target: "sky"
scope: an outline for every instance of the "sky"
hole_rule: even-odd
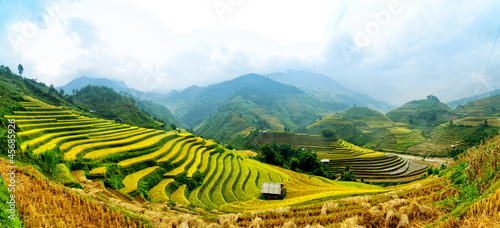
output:
[[[348,88],[393,104],[403,104],[414,99],[423,99],[431,93],[446,102],[500,88],[500,42],[496,43],[500,29],[500,3],[493,0],[475,1],[437,0],[415,1],[381,0],[347,1],[317,0],[306,1],[272,0],[203,0],[163,1],[143,0],[71,1],[57,0],[0,0],[0,64],[15,70],[20,63],[25,67],[23,76],[59,87],[80,76],[121,80],[130,87],[143,91],[162,91],[181,90],[192,85],[205,86],[250,73],[265,74],[276,72],[285,72],[290,69],[324,74]]]

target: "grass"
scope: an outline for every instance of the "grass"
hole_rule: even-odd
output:
[[[63,143],[60,147],[61,151],[66,152],[73,148],[73,147],[90,143],[94,143],[112,141],[118,140],[131,137],[148,132],[152,132],[154,130],[141,128],[139,129],[129,129],[128,131],[122,132],[121,131],[120,135],[111,136],[115,134],[114,132],[108,137],[99,138],[87,136],[87,138],[80,140],[74,140],[67,142]]]
[[[240,175],[240,168],[239,164],[238,159],[236,156],[232,156],[229,160],[225,161],[225,168],[226,170],[228,166],[232,168],[229,172],[229,175],[226,179],[222,187],[222,191],[224,198],[226,202],[230,203],[238,201],[238,198],[235,196],[234,187],[237,180]]]
[[[185,192],[187,185],[181,185],[176,191],[172,193],[171,198],[171,200],[177,204],[184,206],[188,206],[191,204],[187,199],[185,195]]]
[[[171,160],[172,159],[180,153],[186,144],[196,140],[195,138],[187,138],[181,142],[176,144],[172,150],[167,154],[161,158],[156,161],[159,163],[166,162]],[[184,137],[183,136],[179,134],[180,137]]]
[[[106,173],[106,167],[99,167],[95,168],[90,171],[89,172],[90,175],[105,175]]]
[[[203,203],[205,205],[209,208],[217,208],[218,206],[213,203],[211,198],[209,195],[210,188],[212,188],[215,182],[215,179],[221,174],[218,172],[223,170],[219,167],[218,169],[219,161],[223,155],[219,153],[215,154],[211,158],[209,169],[207,174],[203,181],[202,186],[203,186],[202,190],[200,190],[198,197]]]
[[[118,165],[122,167],[126,167],[140,163],[148,161],[151,161],[166,153],[169,153],[175,145],[176,145],[183,140],[185,140],[185,138],[179,137],[169,141],[165,144],[158,150],[152,153],[147,154],[142,156],[124,160],[118,163]]]
[[[26,150],[28,146],[33,147],[46,143],[52,140],[60,141],[59,140],[60,137],[70,136],[84,134],[98,132],[108,130],[124,128],[128,127],[128,125],[113,125],[109,126],[102,126],[95,129],[84,130],[78,131],[71,131],[61,132],[55,133],[45,134],[37,138],[32,139],[25,141],[21,144],[21,148],[24,152]],[[49,148],[52,146],[48,146]]]
[[[197,171],[199,170],[202,174],[203,172],[201,171],[202,161],[206,161],[206,164],[208,164],[208,162],[210,154],[211,151],[215,151],[213,149],[211,150],[207,150],[206,148],[202,148],[201,151],[196,154],[196,158],[191,166],[187,172],[187,177],[193,177],[193,174]]]
[[[125,146],[148,138],[158,134],[162,132],[150,132],[146,133],[132,137],[120,140],[105,142],[101,142],[85,144],[76,146],[64,154],[64,159],[69,161],[76,160],[76,156],[79,154],[92,149],[93,150],[89,156],[85,155],[87,158],[93,159],[107,155],[112,154],[118,151],[121,151],[125,148],[119,148]],[[113,147],[108,151],[104,151],[104,149],[99,149]]]
[[[184,172],[185,172],[186,167],[194,162],[193,159],[199,152],[202,147],[202,145],[198,145],[190,148],[186,159],[184,159],[184,162],[180,162],[183,160],[181,160],[176,163],[173,165],[181,163],[180,164],[180,166],[179,166],[173,170],[164,174],[164,176],[176,176]],[[203,148],[203,150],[206,150],[206,148]],[[187,148],[189,147],[184,147]]]
[[[155,167],[150,167],[136,172],[126,176],[123,180],[122,183],[124,187],[125,188],[120,189],[120,191],[126,194],[129,194],[133,192],[137,191],[138,183],[141,179],[152,173],[157,170],[160,166],[153,166]]]
[[[156,202],[167,202],[169,201],[169,197],[167,195],[165,190],[168,185],[172,184],[175,180],[173,179],[163,179],[159,184],[149,190],[149,195],[151,198],[151,202],[155,203]]]
[[[171,138],[176,136],[175,133],[159,134],[164,131],[156,131],[150,133],[149,137],[142,139],[142,141],[127,145],[119,147],[107,148],[103,149],[95,150],[86,154],[83,158],[91,159],[93,160],[101,158],[110,155],[123,152],[130,151],[135,151],[148,148],[154,146],[162,141],[167,140]],[[129,142],[135,142],[134,137],[133,136]]]

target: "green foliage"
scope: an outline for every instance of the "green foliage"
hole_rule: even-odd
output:
[[[123,124],[128,124],[147,128],[160,129],[164,128],[158,124],[150,115],[136,107],[135,100],[121,95],[110,88],[103,86],[87,85],[76,92],[76,93],[73,97],[74,103],[80,106],[86,113],[90,110],[96,110],[94,114],[98,117],[112,120],[121,119]]]
[[[22,65],[20,64],[19,63],[18,68],[19,75],[22,75],[24,71],[24,69]]]
[[[352,170],[349,170],[349,171],[342,173],[341,176],[340,180],[343,181],[356,181],[356,178]]]
[[[176,181],[172,184],[176,187],[174,188],[178,188],[181,186],[185,184],[187,185],[187,189],[190,191],[194,190],[194,189],[202,184],[202,178],[199,182],[200,174],[198,174],[196,179],[195,179],[193,174],[193,178],[187,178],[187,172],[185,172],[183,173],[178,175],[174,178],[175,180]]]
[[[11,192],[9,192],[5,182],[1,177],[0,180],[0,219],[2,227],[13,227],[11,228],[18,227],[23,227],[22,223],[19,218],[19,214],[18,213],[12,214],[10,210],[10,203],[7,202],[11,201]],[[21,196],[16,196],[16,198],[19,197],[23,197]],[[17,211],[17,204],[16,206],[16,213]]]
[[[444,104],[440,102],[438,98],[432,95],[428,95],[427,99],[421,100],[417,100],[411,101],[400,107],[391,111],[386,114],[392,121],[397,122],[405,122],[411,125],[421,127],[437,126],[443,123],[450,121],[453,117],[455,115],[449,107]]]
[[[335,134],[332,130],[328,129],[321,129],[321,133],[324,138],[331,140],[335,139]]]
[[[106,178],[104,181],[105,186],[116,190],[121,189],[124,187],[122,183],[124,176],[121,172],[121,171],[120,167],[116,164],[112,164],[106,167]]]
[[[429,176],[433,174],[433,169],[434,168],[430,167],[427,169],[427,173]]]
[[[276,153],[276,151],[272,149],[269,145],[264,145],[260,147],[259,151],[260,153],[257,157],[258,160],[265,163],[274,165],[279,166],[283,166],[283,157],[280,155]]]
[[[163,174],[167,172],[164,168],[160,168],[153,172],[152,174],[148,175],[140,180],[138,183],[138,190],[146,199],[146,200],[150,201],[151,199],[149,195],[149,190],[159,184],[163,179]]]

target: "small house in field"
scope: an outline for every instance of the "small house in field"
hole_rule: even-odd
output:
[[[96,111],[94,110],[89,110],[89,113],[96,113]]]
[[[331,161],[328,159],[321,159],[321,162],[324,163],[328,163]]]
[[[284,192],[284,185],[281,183],[276,183],[264,182],[263,184],[262,182],[261,193],[266,196],[266,199],[277,199],[281,197]]]
[[[116,123],[120,123],[121,124],[122,123],[122,119],[120,118],[119,118],[115,120]]]
[[[262,131],[262,134],[267,134],[269,132],[266,131]]]

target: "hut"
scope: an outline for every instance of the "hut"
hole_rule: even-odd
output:
[[[122,119],[121,118],[117,118],[115,121],[116,123],[120,123],[121,124],[122,123]]]
[[[277,199],[281,197],[284,192],[284,185],[281,183],[276,183],[264,182],[263,184],[262,182],[261,193],[266,196],[266,199]]]

